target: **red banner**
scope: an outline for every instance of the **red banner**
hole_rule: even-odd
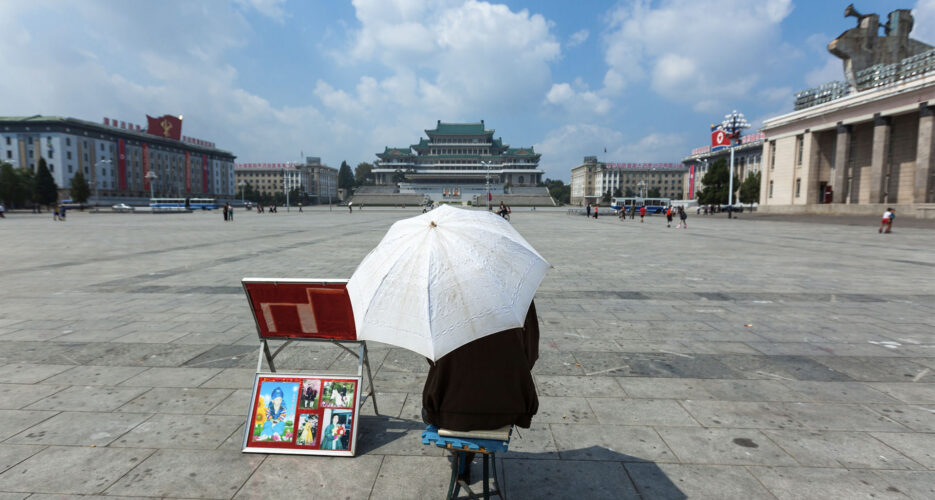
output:
[[[185,154],[185,184],[187,193],[191,193],[192,189],[191,165],[190,156],[190,152],[186,151]]]
[[[177,140],[181,140],[181,134],[182,122],[181,118],[168,115],[160,117],[152,117],[147,114],[148,128],[147,133],[158,136]]]
[[[694,199],[694,193],[695,165],[691,164],[689,168],[689,190],[688,199],[690,200]]]
[[[208,176],[207,158],[206,155],[202,155],[202,169],[203,189],[203,193],[209,193]]]
[[[142,146],[142,157],[143,179],[143,189],[147,191],[150,187],[150,181],[147,175],[149,171],[150,162],[149,157],[148,144],[144,143]]]
[[[123,139],[118,139],[118,177],[119,185],[121,190],[126,190],[126,165],[125,142]]]

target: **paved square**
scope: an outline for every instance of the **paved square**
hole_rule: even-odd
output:
[[[794,219],[689,217],[690,230],[668,228],[658,216],[643,223],[606,217],[594,221],[559,210],[515,211],[511,222],[553,265],[536,298],[542,334],[535,374],[541,406],[530,430],[520,429],[498,465],[511,498],[779,498],[873,496],[881,498],[933,498],[935,491],[935,239],[931,227],[898,227],[893,235],[878,235],[871,219],[866,225],[816,224]],[[239,453],[257,353],[256,333],[239,282],[244,277],[347,278],[393,222],[417,210],[371,209],[356,211],[318,209],[276,214],[239,213],[235,223],[225,223],[217,212],[162,216],[72,213],[65,224],[44,215],[12,214],[0,226],[0,496],[19,499],[29,494],[202,498],[393,498],[442,497],[447,481],[447,460],[440,450],[421,446],[419,413],[426,361],[406,351],[379,344],[371,346],[381,416],[363,406],[357,458],[289,457]],[[350,371],[353,361],[334,346],[291,347],[277,360],[280,370]]]

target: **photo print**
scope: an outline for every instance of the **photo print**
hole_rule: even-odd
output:
[[[298,420],[296,445],[314,447],[318,444],[316,440],[318,432],[319,422],[319,416],[315,414],[300,414]]]
[[[302,383],[300,402],[300,409],[318,409],[318,398],[321,386],[321,381],[317,379],[305,379]]]
[[[324,411],[323,419],[324,427],[322,431],[320,448],[323,450],[349,450],[351,445],[350,441],[353,429],[353,410],[339,409],[328,409]]]
[[[300,384],[296,382],[263,381],[259,389],[259,396],[253,420],[254,424],[252,436],[253,441],[289,442],[293,441],[294,433],[294,419]]]
[[[325,382],[323,388],[321,395],[321,406],[328,408],[342,408],[353,407],[356,390],[356,382],[340,382],[332,381],[330,382]]]

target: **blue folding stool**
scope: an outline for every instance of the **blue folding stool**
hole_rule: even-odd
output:
[[[439,435],[439,427],[430,424],[422,434],[422,441],[425,446],[434,443],[437,447],[449,449],[453,456],[450,481],[446,499],[457,498],[460,488],[463,486],[473,500],[479,497],[471,491],[467,482],[457,478],[471,465],[466,462],[466,452],[479,453],[483,455],[483,499],[489,499],[491,495],[498,495],[501,499],[505,498],[498,481],[496,469],[496,452],[507,452],[513,427],[510,427],[505,440],[497,439],[480,439],[467,435],[454,435],[456,431],[440,430],[444,435]],[[494,488],[491,492],[489,483],[491,464],[492,462]]]

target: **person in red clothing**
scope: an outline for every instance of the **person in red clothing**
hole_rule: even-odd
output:
[[[641,221],[639,222],[643,223],[644,222],[644,218],[646,214],[646,210],[645,206],[641,206],[639,211],[641,219]]]

